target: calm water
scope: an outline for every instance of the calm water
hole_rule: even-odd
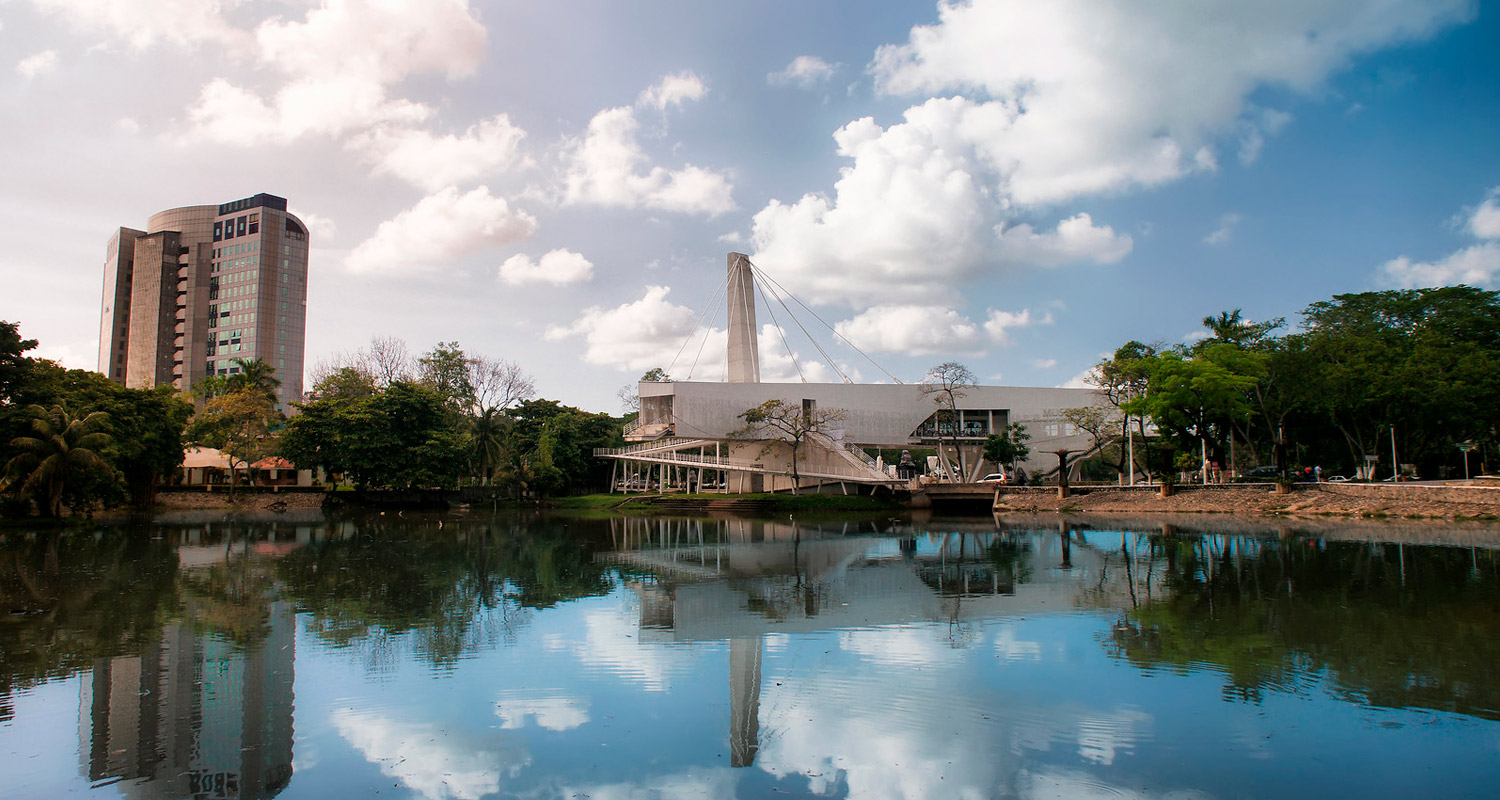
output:
[[[1500,557],[1500,530],[1339,526],[1239,529],[1091,521],[952,519],[805,523],[514,515],[387,516],[232,521],[212,514],[64,538],[6,534],[0,552],[0,797],[268,798],[397,797],[443,798],[954,797],[1098,798],[1495,797],[1500,791]]]

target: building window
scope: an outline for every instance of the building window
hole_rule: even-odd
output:
[[[223,226],[222,222],[215,222],[213,230],[213,241],[218,242],[222,240],[223,236]]]

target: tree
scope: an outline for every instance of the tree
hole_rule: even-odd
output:
[[[373,396],[378,389],[371,375],[352,366],[341,366],[326,370],[319,379],[314,381],[312,394],[318,399],[338,400],[343,399],[364,399]]]
[[[483,356],[477,356],[467,360],[469,385],[473,388],[474,411],[481,414],[488,410],[502,411],[535,396],[535,381],[516,363],[502,359]]]
[[[799,456],[802,444],[809,435],[823,431],[832,423],[844,419],[843,409],[822,409],[789,403],[779,399],[771,399],[738,415],[748,423],[739,433],[771,439],[762,450],[763,455],[774,441],[786,441],[791,447],[791,477],[793,494],[797,494],[800,481]]]
[[[494,476],[495,471],[503,461],[510,436],[511,420],[498,408],[491,407],[483,410],[473,421],[471,439],[481,483],[487,484]]]
[[[1027,443],[1031,438],[1024,425],[1017,423],[1007,423],[1000,433],[989,435],[985,444],[983,454],[986,459],[996,464],[1011,465],[1015,462],[1029,459],[1031,452]]]
[[[439,395],[428,386],[399,381],[367,398],[320,399],[300,406],[300,413],[289,421],[281,437],[281,454],[301,468],[323,467],[326,471],[345,475],[364,488],[450,487],[456,485],[470,450],[467,437],[457,428],[454,415]]]
[[[1066,422],[1083,431],[1090,437],[1091,445],[1084,457],[1091,453],[1103,455],[1107,448],[1119,441],[1115,432],[1115,419],[1111,409],[1098,406],[1085,406],[1074,408],[1064,409],[1062,416]],[[1123,477],[1125,470],[1123,457],[1110,465],[1115,467],[1117,473]]]
[[[263,390],[247,387],[209,399],[192,425],[190,437],[200,444],[220,450],[230,458],[230,490],[237,484],[235,461],[242,463],[248,468],[253,462],[273,453],[275,443],[271,432],[285,419],[275,408],[274,395],[268,395]]]
[[[273,404],[277,402],[277,391],[282,383],[275,375],[275,370],[269,362],[259,358],[253,359],[235,359],[232,363],[239,371],[228,374],[224,388],[229,392],[249,391],[262,394],[269,398]]]
[[[38,342],[34,339],[21,339],[19,332],[19,323],[0,321],[0,405],[12,404],[15,393],[24,383],[29,372],[32,360],[24,356],[25,351],[36,348]]]
[[[1128,402],[1145,395],[1149,381],[1149,367],[1160,348],[1132,340],[1116,350],[1112,356],[1099,362],[1086,378],[1086,382],[1096,388],[1105,399],[1120,412],[1116,418],[1119,425],[1119,439],[1131,443],[1130,428],[1133,421],[1136,427],[1135,433],[1144,442],[1148,441],[1145,418],[1125,409]],[[1132,454],[1122,451],[1118,471],[1123,472],[1132,460],[1136,461],[1136,467],[1150,477],[1150,471],[1146,467],[1146,459],[1133,459]]]
[[[362,369],[372,376],[378,386],[384,388],[394,383],[410,381],[414,376],[415,371],[412,357],[405,341],[397,337],[377,337],[372,339],[369,346],[355,355]]]
[[[458,341],[440,343],[419,358],[419,381],[437,393],[452,410],[465,414],[475,404],[475,387],[470,378],[469,362]]]
[[[623,409],[627,414],[640,411],[640,400],[638,383],[624,385],[618,390],[616,395],[620,402]],[[671,382],[671,378],[661,367],[655,367],[646,371],[640,378],[638,382]]]
[[[965,365],[952,361],[944,362],[929,369],[925,375],[920,390],[924,396],[931,397],[938,409],[936,413],[940,436],[943,422],[947,421],[950,441],[959,459],[959,471],[962,476],[967,476],[968,472],[963,453],[958,444],[960,424],[958,401],[965,397],[968,390],[977,387],[977,377]]]
[[[95,412],[80,418],[73,417],[61,405],[47,409],[37,406],[28,407],[33,435],[18,437],[11,442],[11,447],[21,451],[8,462],[4,478],[6,488],[14,488],[20,495],[32,497],[44,516],[60,517],[64,493],[70,480],[76,480],[91,471],[107,472],[111,469],[98,452],[110,443],[111,437],[103,430],[107,425],[107,414]]]

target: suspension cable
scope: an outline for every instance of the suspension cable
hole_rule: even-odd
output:
[[[697,321],[696,329],[686,337],[667,369],[667,374],[670,375],[671,370],[675,365],[688,344],[695,336],[697,330],[702,328],[703,319],[708,315],[709,311],[716,308],[719,293],[727,291],[728,281],[728,274],[718,288]]]
[[[788,317],[795,323],[829,365],[840,377],[843,383],[852,384],[853,382],[837,363],[821,346],[786,304],[785,299],[774,291],[770,292],[787,313]],[[764,279],[768,279],[764,272],[752,265],[755,273]]]
[[[831,325],[824,320],[792,293],[788,292],[773,278],[757,267],[756,272],[764,278],[771,285],[784,292],[795,302],[831,331],[838,338],[853,349],[874,366],[897,384],[905,383],[885,369],[877,362]]]
[[[786,338],[785,333],[775,316],[774,311],[763,289],[759,283],[755,281],[755,288],[761,295],[762,299],[766,302],[767,310],[773,320],[773,326],[777,331],[792,363],[797,372],[802,383],[807,383],[806,379]]]

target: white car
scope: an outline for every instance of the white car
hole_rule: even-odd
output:
[[[977,482],[981,483],[1007,484],[1009,480],[1008,476],[1002,472],[991,473],[985,476]]]

